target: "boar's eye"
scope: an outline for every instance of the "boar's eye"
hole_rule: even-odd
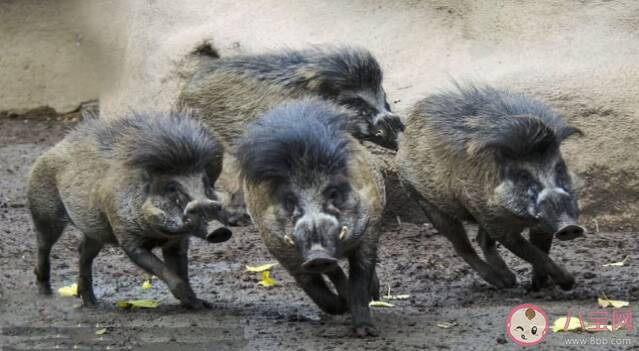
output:
[[[290,213],[293,213],[296,208],[298,203],[297,198],[294,194],[290,193],[289,193],[284,196],[283,204],[286,211]]]
[[[178,189],[178,184],[175,182],[173,181],[169,181],[165,186],[164,190],[165,194],[169,194],[169,195],[177,193]]]
[[[524,183],[528,183],[532,181],[532,177],[528,171],[524,170],[518,170],[516,173],[515,177],[518,182]]]
[[[565,189],[568,181],[566,165],[562,162],[559,162],[555,167],[557,185]]]
[[[333,186],[326,189],[325,194],[326,198],[332,205],[336,207],[340,207],[343,204],[344,200],[344,195],[341,189],[338,188]]]

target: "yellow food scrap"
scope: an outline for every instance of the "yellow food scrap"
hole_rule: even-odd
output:
[[[394,305],[383,301],[372,301],[369,303],[369,307],[377,307],[390,308],[394,307]]]
[[[63,297],[71,297],[78,296],[77,289],[77,284],[73,284],[71,285],[59,288],[58,291],[59,295]]]
[[[95,335],[102,335],[106,334],[107,330],[107,328],[101,328],[103,329],[99,329],[95,331]]]
[[[267,263],[269,264],[265,264],[257,266],[251,266],[247,265],[246,267],[246,271],[249,272],[261,273],[262,272],[271,270],[273,267],[277,265],[277,263]]]
[[[603,297],[599,297],[597,300],[600,307],[605,308],[607,307],[620,308],[629,306],[629,301],[613,300],[608,299],[605,295]]]
[[[156,308],[159,304],[159,302],[154,300],[122,300],[116,302],[116,306],[123,309],[148,308]]]
[[[457,323],[455,322],[441,322],[436,324],[437,326],[438,327],[444,329],[448,329],[457,325]]]
[[[566,332],[583,331],[587,327],[585,324],[582,326],[580,319],[576,317],[571,317],[567,327],[566,328],[567,317],[561,317],[554,321],[552,328],[553,332]]]
[[[622,261],[612,263],[604,264],[603,267],[615,267],[624,266],[628,259],[628,255],[627,257],[626,255]]]
[[[276,281],[270,277],[270,272],[266,270],[261,272],[261,280],[259,283],[261,286],[266,287],[271,287],[275,285],[276,285]]]
[[[148,289],[152,288],[152,284],[151,284],[150,280],[145,280],[142,284],[142,289]]]

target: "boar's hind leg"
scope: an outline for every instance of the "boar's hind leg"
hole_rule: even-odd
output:
[[[510,275],[513,282],[513,285],[516,280],[516,276],[510,270],[499,253],[496,246],[496,242],[486,231],[481,225],[478,230],[477,240],[484,254],[486,261],[492,266],[496,268],[501,271],[505,275]]]
[[[548,273],[553,280],[564,290],[568,290],[573,288],[575,281],[573,276],[562,267],[558,265],[544,252],[527,240],[522,237],[520,233],[509,233],[511,234],[501,236],[500,241],[502,244],[516,255],[532,264],[534,270],[540,271]]]
[[[51,213],[45,214],[37,209],[33,204],[31,209],[37,238],[37,262],[34,271],[37,281],[39,292],[45,295],[51,295],[50,276],[50,255],[52,247],[60,237],[68,222],[64,206],[59,201],[59,208],[55,209],[51,208],[43,209]]]
[[[177,273],[172,270],[154,254],[148,250],[133,244],[123,246],[124,250],[133,262],[151,274],[155,275],[166,283],[173,295],[185,306],[189,308],[195,309],[210,308],[209,304],[197,298],[191,288]]]
[[[163,247],[162,251],[164,260],[168,268],[178,275],[187,287],[187,290],[192,290],[190,283],[188,271],[188,257],[189,239],[188,237],[181,240],[174,245]],[[208,302],[204,300],[199,300],[203,305],[205,307],[212,308],[212,305]]]
[[[530,242],[546,254],[549,254],[553,238],[553,233],[539,231],[531,229],[529,237],[530,237]],[[533,271],[532,284],[531,289],[534,291],[538,291],[547,285],[549,278],[548,274],[544,271],[533,266]]]
[[[421,205],[434,227],[448,239],[452,243],[455,250],[481,277],[489,283],[497,287],[502,288],[513,287],[516,283],[516,277],[511,273],[505,274],[485,262],[479,257],[469,241],[467,234],[461,222],[440,211],[424,201],[420,201]]]
[[[320,274],[298,273],[294,277],[297,282],[300,286],[317,305],[325,312],[331,314],[340,314],[345,313],[348,309],[347,301],[334,293],[330,290],[324,279]]]
[[[95,305],[97,302],[93,289],[92,268],[93,260],[99,253],[104,244],[85,235],[79,249],[80,254],[79,263],[78,292],[82,299],[85,306]]]
[[[349,259],[350,298],[349,303],[353,320],[355,331],[358,336],[362,337],[379,335],[379,333],[373,324],[369,304],[372,299],[371,292],[371,286],[374,282],[375,276],[376,252],[376,248],[370,247],[364,243]]]

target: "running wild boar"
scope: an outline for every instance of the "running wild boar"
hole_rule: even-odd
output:
[[[224,221],[225,214],[214,195],[214,184],[221,171],[223,148],[209,133],[207,129],[187,115],[175,113],[161,114],[132,114],[122,119],[107,121],[94,119],[83,122],[64,139],[37,159],[29,175],[27,197],[36,233],[38,250],[35,271],[40,292],[50,295],[50,254],[52,247],[59,238],[67,224],[72,224],[83,233],[79,263],[78,292],[86,306],[97,304],[92,285],[92,262],[105,244],[119,245],[134,263],[165,282],[175,297],[187,307],[197,309],[211,306],[208,302],[198,299],[189,284],[187,255],[190,234],[214,242],[226,241],[232,234],[225,227],[207,235],[207,222],[213,218]],[[162,247],[164,263],[150,251],[154,247]]]
[[[578,129],[568,126],[546,106],[521,94],[500,91],[488,86],[457,86],[456,90],[431,96],[417,103],[407,120],[407,127],[397,156],[400,175],[403,182],[418,201],[434,226],[451,241],[457,253],[488,282],[498,287],[510,287],[516,283],[516,278],[503,261],[496,248],[496,241],[533,265],[532,289],[539,289],[547,283],[548,277],[565,289],[571,289],[575,282],[573,276],[548,256],[553,238],[569,240],[584,234],[584,229],[577,225],[579,211],[570,173],[561,155],[560,144],[569,136],[581,133]],[[485,258],[484,262],[472,247],[461,221],[476,222],[479,227],[477,238]],[[530,232],[530,240],[525,240],[521,233],[528,228]]]
[[[375,57],[365,49],[320,46],[302,50],[286,50],[264,54],[219,58],[214,55],[203,63],[185,86],[179,97],[179,106],[194,110],[214,131],[227,149],[232,152],[234,140],[246,130],[247,124],[255,120],[257,116],[284,102],[302,98],[314,97],[333,102],[345,108],[341,116],[345,121],[351,134],[361,140],[367,140],[387,148],[396,149],[398,135],[404,127],[399,117],[391,112],[382,83],[382,71]],[[225,164],[220,183],[222,201],[231,214],[230,223],[245,225],[250,220],[246,217],[235,160],[225,154]]]
[[[373,299],[379,299],[379,284],[375,270],[380,224],[385,201],[383,179],[372,163],[371,154],[347,133],[344,121],[344,110],[327,102],[314,100],[287,103],[266,113],[250,125],[244,137],[239,141],[237,154],[243,180],[248,209],[268,249],[290,273],[299,285],[323,311],[333,314],[351,312],[356,333],[360,336],[377,335],[368,304]],[[337,262],[345,258],[349,265],[348,278]],[[324,277],[329,278],[338,294],[330,290]]]

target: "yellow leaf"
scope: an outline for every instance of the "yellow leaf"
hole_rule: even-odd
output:
[[[63,297],[69,297],[78,296],[77,289],[77,284],[72,284],[72,285],[59,288],[58,291],[59,295]]]
[[[149,280],[145,280],[142,284],[142,289],[148,289],[152,288],[152,285],[150,281]]]
[[[611,300],[604,296],[605,297],[599,297],[597,301],[598,301],[598,305],[603,308],[610,307],[616,308],[620,308],[629,306],[629,302],[625,301],[617,300]]]
[[[583,331],[579,318],[575,317],[571,317],[569,323],[566,329],[566,325],[567,317],[561,317],[554,321],[552,328],[553,332],[564,332]]]
[[[269,264],[265,264],[257,266],[251,266],[247,265],[246,267],[246,271],[249,272],[254,272],[258,273],[271,270],[273,267],[277,265],[277,263],[267,263]]]
[[[437,326],[444,329],[448,329],[452,327],[457,325],[457,323],[455,322],[441,322],[436,324]]]
[[[116,306],[123,309],[136,308],[156,308],[159,304],[159,302],[154,300],[122,300],[116,302]]]
[[[628,256],[627,256],[621,261],[612,263],[604,264],[603,267],[615,267],[624,266],[628,258]]]
[[[262,280],[258,283],[264,287],[270,287],[276,285],[276,281],[270,277],[270,272],[268,271],[263,271],[261,272]]]
[[[99,329],[95,331],[95,335],[101,335],[106,334],[107,330],[107,328],[101,328],[103,329]]]
[[[379,307],[390,308],[394,307],[394,305],[383,301],[372,301],[369,303],[369,307]]]

